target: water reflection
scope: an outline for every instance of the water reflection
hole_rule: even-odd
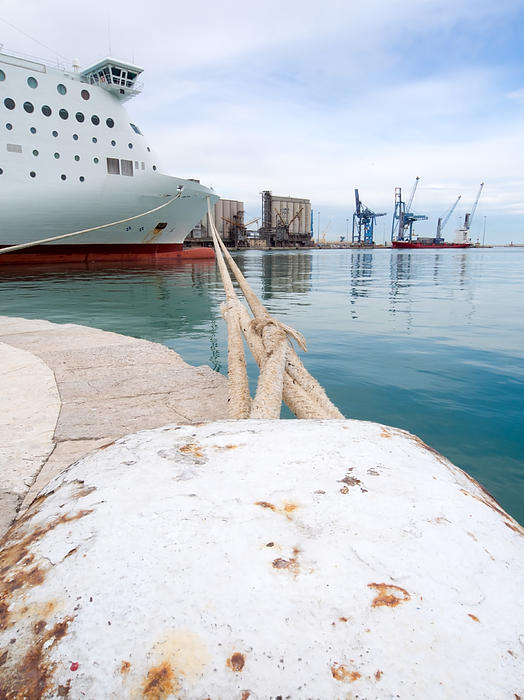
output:
[[[262,257],[262,273],[263,282],[262,291],[263,299],[269,300],[276,296],[288,293],[293,294],[306,294],[310,292],[312,287],[311,277],[312,273],[312,253],[308,252],[263,253]]]

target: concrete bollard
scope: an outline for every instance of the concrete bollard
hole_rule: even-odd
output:
[[[249,420],[166,427],[130,435],[85,457],[53,480],[5,535],[0,556],[0,698],[126,698],[211,700],[286,698],[514,699],[524,696],[524,531],[475,481],[415,437],[397,429],[359,421],[281,421]]]

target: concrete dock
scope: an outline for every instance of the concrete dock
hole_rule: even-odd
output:
[[[227,379],[206,366],[192,367],[175,352],[160,344],[74,324],[56,324],[46,321],[0,316],[0,536],[4,533],[17,514],[26,508],[37,493],[57,473],[94,449],[102,447],[127,434],[172,423],[184,424],[224,419],[227,414]]]

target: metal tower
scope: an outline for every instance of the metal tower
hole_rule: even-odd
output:
[[[353,215],[352,242],[367,245],[373,245],[374,241],[374,229],[376,218],[387,215],[384,213],[376,213],[372,211],[361,202],[358,189],[355,189],[355,195],[356,209]]]
[[[448,211],[444,216],[438,218],[436,235],[435,242],[440,243],[444,241],[442,234],[442,232],[446,225],[451,215],[452,214],[461,198],[460,194],[457,199]]]
[[[400,187],[395,187],[395,206],[392,223],[392,227],[391,240],[406,241],[411,241],[413,236],[413,224],[417,221],[429,219],[426,215],[414,214],[411,209],[418,183],[420,178],[417,175],[407,206],[402,199],[402,191]]]

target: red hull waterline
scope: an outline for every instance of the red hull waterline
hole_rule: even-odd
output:
[[[213,259],[215,256],[214,249],[204,247],[183,249],[183,244],[111,244],[79,245],[41,245],[0,255],[0,265],[24,264],[28,265],[41,264],[71,263],[114,262],[140,263],[147,262],[164,262],[184,260]],[[0,246],[1,249],[8,246]]]
[[[403,241],[392,241],[392,247],[402,249],[417,249],[421,248],[428,249],[460,249],[469,248],[473,246],[469,243],[444,243],[438,244],[434,243],[430,244],[424,244],[415,242]]]

